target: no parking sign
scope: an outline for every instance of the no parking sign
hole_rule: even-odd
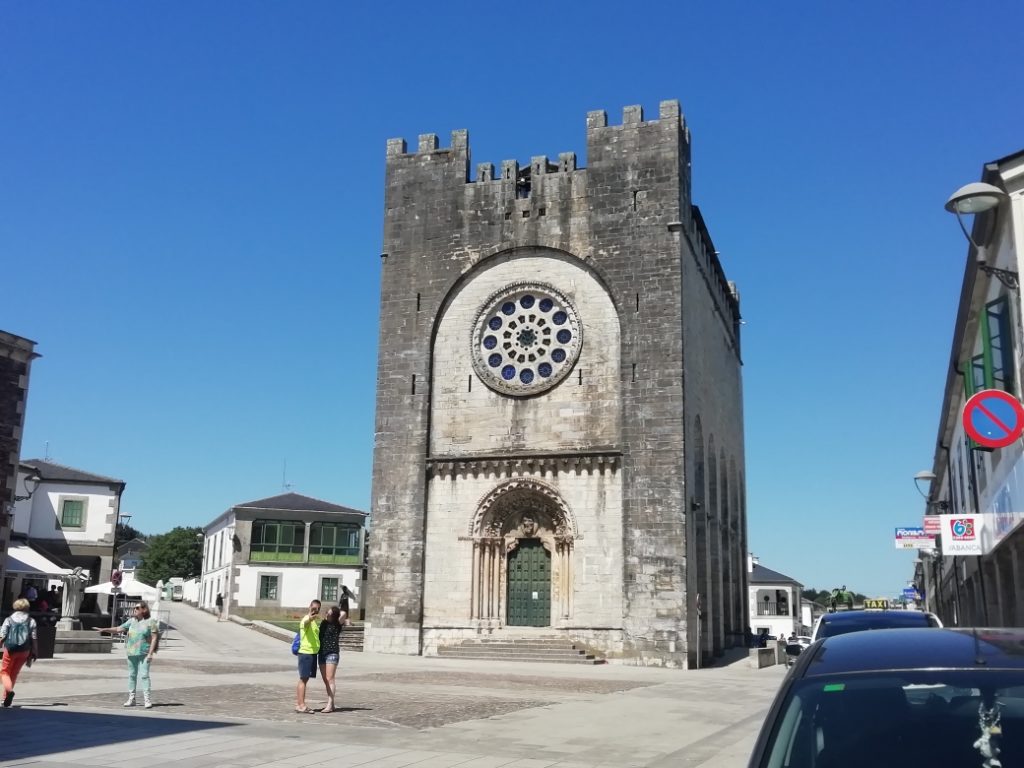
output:
[[[1024,431],[1024,407],[1016,397],[1001,390],[989,389],[976,393],[965,403],[962,419],[963,426],[970,438],[980,445],[989,448],[999,448],[1007,446],[1019,439]]]

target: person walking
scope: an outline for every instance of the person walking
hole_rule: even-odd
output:
[[[222,593],[218,593],[215,599],[215,603],[217,614],[217,621],[223,621],[223,604],[224,602]]]
[[[29,616],[30,602],[25,598],[18,598],[13,604],[14,613],[4,620],[0,628],[0,640],[3,650],[0,672],[4,692],[2,706],[6,708],[11,706],[15,693],[14,689],[17,678],[22,668],[26,665],[30,666],[38,653],[36,622]]]
[[[350,599],[355,600],[355,594],[346,586],[342,584],[340,588],[341,589],[341,593],[339,597],[339,608],[342,613],[341,619],[343,624],[346,619],[350,617]]]
[[[325,618],[319,628],[319,669],[324,682],[328,698],[328,703],[322,711],[328,713],[336,711],[336,689],[335,680],[336,672],[340,659],[340,640],[343,626],[351,623],[345,616],[340,607],[336,606],[329,609]]]
[[[299,628],[300,642],[298,656],[298,668],[299,680],[296,691],[295,711],[299,713],[312,714],[316,712],[306,705],[306,693],[308,680],[316,675],[320,645],[319,631],[321,604],[319,600],[315,600],[310,603],[308,614],[301,619]]]
[[[131,707],[136,705],[136,690],[140,682],[142,688],[144,705],[146,709],[152,708],[150,666],[153,655],[157,652],[159,644],[159,626],[157,621],[151,618],[148,602],[140,602],[133,608],[133,616],[118,627],[97,628],[101,634],[126,634],[125,648],[128,667],[128,697],[123,706]]]

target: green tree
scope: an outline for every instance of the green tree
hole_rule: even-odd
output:
[[[119,545],[137,538],[143,540],[146,538],[139,530],[126,523],[118,522],[116,528],[116,540]]]
[[[811,601],[822,605],[826,605],[831,594],[830,590],[820,590],[810,587],[802,590],[802,597]]]
[[[202,548],[201,529],[197,527],[177,527],[166,533],[149,537],[148,547],[138,572],[138,579],[153,586],[160,580],[166,582],[172,577],[180,577],[186,579],[199,576],[201,572]]]

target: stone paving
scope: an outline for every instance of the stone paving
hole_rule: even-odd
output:
[[[784,669],[776,667],[753,671],[744,663],[691,672],[623,667],[480,662],[346,653],[338,677],[340,712],[305,715],[293,712],[296,673],[286,644],[234,624],[222,623],[187,606],[175,607],[175,642],[168,642],[153,661],[154,709],[124,709],[125,663],[119,655],[66,657],[40,661],[19,680],[14,708],[0,711],[0,765],[73,766],[171,765],[186,768],[230,768],[315,766],[385,768],[525,768],[601,766],[743,766]],[[318,708],[326,701],[322,682],[311,679],[307,701]]]

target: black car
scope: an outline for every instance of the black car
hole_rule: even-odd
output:
[[[772,704],[748,765],[752,768],[938,768],[946,767],[1001,768],[1024,765],[1024,629],[947,629],[921,628],[855,632],[824,638],[801,653]]]
[[[895,628],[930,627],[943,627],[942,623],[935,614],[923,611],[903,610],[886,610],[864,609],[832,612],[823,614],[816,623],[813,634],[813,640],[858,631]]]

